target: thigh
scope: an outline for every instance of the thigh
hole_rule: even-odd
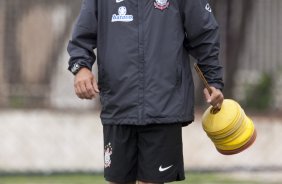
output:
[[[139,181],[154,183],[160,183],[176,181],[184,180],[185,179],[183,159],[182,138],[182,124],[163,124],[159,125],[152,125],[146,126],[140,129],[138,133],[138,175],[137,177]]]
[[[136,181],[137,167],[137,145],[136,132],[134,126],[118,125],[103,125],[104,141],[104,175],[106,180],[110,182],[119,183],[125,183],[129,182]]]

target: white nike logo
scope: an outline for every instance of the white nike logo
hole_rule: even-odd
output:
[[[162,164],[159,168],[159,171],[162,172],[167,170],[171,168],[173,165],[169,166],[165,168],[162,168]]]
[[[121,2],[125,0],[116,0],[116,3],[120,3]]]

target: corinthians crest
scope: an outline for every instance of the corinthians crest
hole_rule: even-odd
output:
[[[111,166],[111,160],[112,150],[111,143],[109,143],[109,144],[105,146],[104,153],[104,162],[105,160],[104,167],[106,168]]]
[[[168,0],[155,0],[154,4],[155,8],[162,10],[166,9],[167,7],[168,9],[170,2],[169,4]]]

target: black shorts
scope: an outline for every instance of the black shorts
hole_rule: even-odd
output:
[[[110,182],[122,183],[135,181],[139,181],[155,183],[160,183],[184,180],[185,178],[183,159],[182,138],[182,124],[158,124],[154,125],[139,126],[133,125],[103,125],[104,137],[104,159],[105,163],[104,172],[105,179]]]

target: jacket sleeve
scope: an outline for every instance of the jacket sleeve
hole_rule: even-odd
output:
[[[73,30],[72,37],[68,44],[67,49],[70,56],[68,70],[72,71],[71,70],[75,63],[79,63],[80,65],[89,68],[91,71],[96,58],[94,51],[97,45],[97,11],[96,0],[83,0],[83,1],[80,12]]]
[[[183,5],[184,9],[183,13],[184,21],[184,26],[186,37],[184,44],[185,47],[192,56],[198,61],[198,65],[203,73],[205,77],[210,85],[222,90],[224,85],[223,80],[223,69],[219,62],[219,50],[220,46],[219,39],[219,30],[217,22],[214,17],[210,6],[208,0],[183,0]]]

